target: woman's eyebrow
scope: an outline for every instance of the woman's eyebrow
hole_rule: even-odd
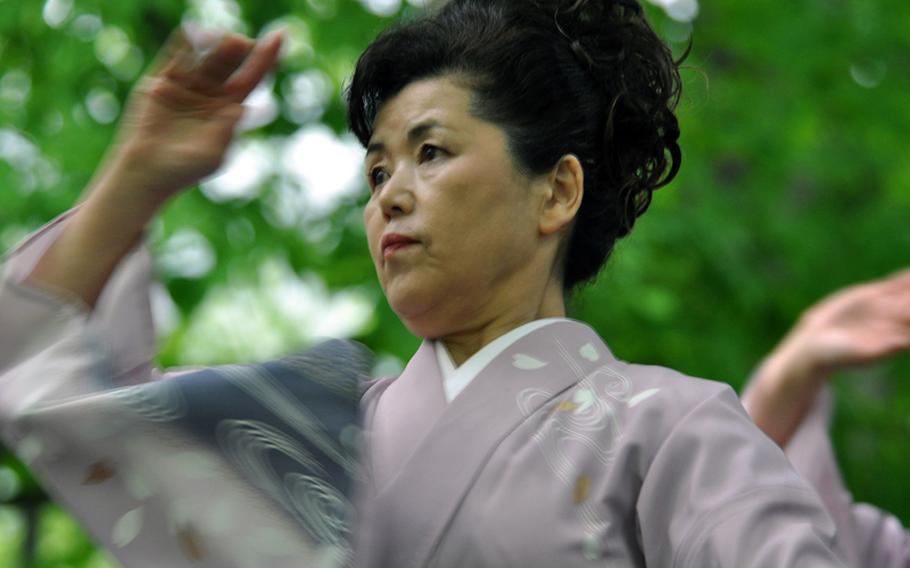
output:
[[[429,119],[419,123],[411,128],[408,132],[407,137],[409,144],[413,146],[421,139],[427,136],[430,131],[437,128],[443,128],[439,122],[433,119]]]
[[[407,134],[408,143],[413,147],[418,141],[427,136],[428,133],[434,129],[441,128],[445,128],[443,125],[434,119],[428,119],[417,124],[410,128]],[[370,143],[367,147],[366,152],[366,158],[375,153],[380,153],[386,151],[386,146],[383,142],[379,141]]]
[[[365,157],[365,161],[371,155],[375,153],[380,153],[384,152],[386,148],[385,144],[378,142],[371,142],[367,147]]]

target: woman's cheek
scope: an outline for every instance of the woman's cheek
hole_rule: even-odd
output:
[[[372,201],[364,208],[364,227],[366,234],[370,254],[374,262],[378,265],[380,258],[378,241],[381,237],[381,226],[377,226],[377,207]]]

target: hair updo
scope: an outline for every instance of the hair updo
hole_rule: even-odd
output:
[[[648,23],[637,0],[451,0],[436,11],[386,29],[361,55],[348,91],[348,123],[364,147],[372,136],[375,117],[382,106],[412,82],[455,72],[466,77],[474,91],[472,113],[504,129],[516,167],[532,176],[549,172],[565,154],[578,156],[585,173],[585,195],[563,257],[563,285],[567,291],[595,277],[610,255],[617,240],[629,234],[637,218],[649,208],[653,192],[673,180],[681,163],[678,123],[674,111],[682,89],[676,60]]]

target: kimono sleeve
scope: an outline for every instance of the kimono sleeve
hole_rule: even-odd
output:
[[[357,437],[357,379],[370,368],[362,349],[346,343],[327,343],[298,356],[260,364],[227,366],[162,377],[151,363],[156,347],[149,300],[150,256],[140,245],[117,266],[93,310],[65,293],[30,285],[23,281],[69,219],[67,213],[33,235],[7,257],[0,286],[0,437],[32,470],[55,501],[69,510],[96,540],[126,568],[237,568],[249,566],[291,567],[303,565],[340,566],[346,559],[347,488],[358,468],[350,446]]]
[[[0,382],[0,424],[7,428],[19,413],[42,400],[91,393],[100,389],[138,384],[159,376],[151,363],[156,347],[149,300],[150,270],[150,255],[143,246],[136,247],[117,267],[104,289],[94,310],[90,310],[81,300],[62,291],[31,285],[24,281],[42,255],[59,235],[74,210],[59,217],[35,233],[6,257],[0,278]]]
[[[647,566],[690,568],[772,568],[845,566],[834,548],[835,527],[812,490],[798,477],[779,448],[763,435],[751,421],[731,389],[725,385],[720,391],[698,404],[677,422],[658,450],[646,471],[637,505],[643,550]]]
[[[839,543],[846,553],[850,566],[866,568],[904,568],[910,564],[910,534],[896,517],[870,505],[855,503],[852,496],[845,486],[838,467],[829,436],[832,402],[831,390],[826,387],[815,400],[809,412],[784,450],[797,471],[816,491],[837,526]]]

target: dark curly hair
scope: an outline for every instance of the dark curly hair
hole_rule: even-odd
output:
[[[437,10],[387,29],[361,54],[348,93],[348,125],[365,147],[370,140],[376,115],[382,106],[413,81],[454,73],[466,77],[474,93],[472,109],[476,116],[504,128],[516,166],[528,174],[545,174],[566,154],[578,156],[585,173],[585,195],[562,259],[564,289],[569,290],[594,278],[608,259],[617,240],[629,234],[637,218],[648,209],[654,191],[672,181],[680,168],[679,126],[674,112],[681,90],[679,63],[648,23],[637,0],[450,0]]]

